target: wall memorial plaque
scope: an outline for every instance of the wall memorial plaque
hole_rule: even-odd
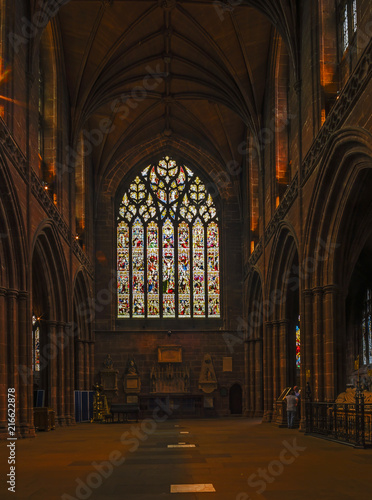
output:
[[[161,363],[182,363],[182,346],[159,346],[158,349],[158,362]]]
[[[232,372],[232,357],[223,357],[223,372]]]

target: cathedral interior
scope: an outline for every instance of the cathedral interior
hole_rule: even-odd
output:
[[[359,473],[371,457],[372,433],[372,0],[0,0],[0,450],[5,452],[11,428],[18,447],[54,446],[48,439],[79,439],[80,432],[93,442],[102,432],[122,434],[132,416],[170,431],[178,420],[207,435],[220,423],[227,432],[252,433],[253,447],[287,433],[285,399],[291,387],[301,388],[294,434],[302,439],[313,432],[341,440],[361,446]],[[329,493],[291,496],[284,488],[269,495],[280,479],[267,483],[266,499],[337,498]],[[262,498],[239,487],[217,494],[223,500]],[[340,476],[348,471],[347,447],[332,443],[344,463],[334,474]],[[19,498],[71,498],[45,492],[34,496],[26,488]],[[147,488],[123,498],[159,498]],[[361,478],[359,499],[370,498],[371,490]],[[91,498],[122,498],[113,487],[107,494]],[[326,441],[320,440],[315,453],[324,456]],[[200,498],[204,493],[178,493],[183,498]],[[356,498],[352,492],[338,493],[337,499]],[[239,433],[230,440],[238,443]]]

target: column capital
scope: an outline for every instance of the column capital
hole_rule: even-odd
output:
[[[330,284],[323,287],[323,293],[326,294],[334,294],[339,292],[340,290],[339,286],[335,284]]]
[[[297,95],[299,95],[300,92],[302,87],[302,81],[299,77],[299,79],[297,79],[293,86],[294,89]]]
[[[324,288],[320,286],[317,286],[312,289],[314,296],[315,294],[320,295],[324,293]]]
[[[17,298],[19,293],[19,291],[15,289],[8,289],[6,292],[7,297],[10,298]]]
[[[19,290],[18,295],[19,299],[24,300],[26,300],[29,296],[29,292],[24,290],[20,291]]]
[[[287,325],[291,322],[287,319],[282,319],[277,322],[281,325]]]
[[[3,287],[0,287],[0,296],[5,296],[7,292],[7,289]]]
[[[36,79],[34,73],[32,72],[26,72],[26,77],[28,82],[30,86],[31,87],[32,87]]]

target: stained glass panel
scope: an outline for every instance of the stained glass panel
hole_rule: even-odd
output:
[[[33,315],[32,320],[32,334],[33,340],[32,338],[33,346],[33,354],[32,359],[33,371],[40,371],[40,329],[39,322],[36,317],[37,316]]]
[[[362,340],[361,344],[362,356],[359,356],[362,360],[363,365],[369,365],[372,361],[372,290],[368,289],[365,295],[364,306],[362,317],[361,328],[361,334]]]
[[[197,219],[193,228],[193,301],[193,308],[194,316],[203,317],[205,316],[205,277],[204,254],[205,242],[204,227],[199,218]]]
[[[136,218],[132,228],[132,280],[133,302],[132,314],[136,317],[144,317],[145,315],[144,277],[144,228],[140,219]]]
[[[357,0],[353,0],[352,7],[353,25],[353,31],[356,32],[357,28],[358,21],[357,16]]]
[[[299,316],[299,321],[297,325],[296,326],[296,369],[299,370],[300,370],[301,364],[301,350],[300,331],[300,318]]]
[[[175,317],[175,270],[174,247],[174,228],[170,220],[167,218],[163,226],[162,236],[163,258],[163,317]]]
[[[348,7],[346,3],[344,11],[343,26],[343,52],[344,50],[345,52],[349,45],[349,26]]]
[[[190,239],[189,226],[184,221],[179,225],[178,234],[178,313],[180,317],[191,317],[190,298]]]
[[[129,271],[130,273],[129,264],[129,227],[124,221],[118,224],[117,235],[118,242],[117,263],[117,281],[118,303],[118,317],[130,317],[129,294]]]
[[[160,312],[159,307],[159,243],[158,226],[153,222],[149,224],[147,231],[147,283],[148,293],[147,297],[148,303],[148,317],[159,317]]]
[[[220,294],[219,271],[219,229],[217,223],[209,223],[207,231],[207,262],[208,284],[208,317],[220,317],[220,299],[219,301]]]

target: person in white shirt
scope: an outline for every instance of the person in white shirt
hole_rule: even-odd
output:
[[[289,395],[286,396],[287,410],[287,418],[288,428],[293,428],[295,415],[296,413],[296,409],[298,401],[298,399],[295,395],[294,391],[292,389],[289,394]]]

